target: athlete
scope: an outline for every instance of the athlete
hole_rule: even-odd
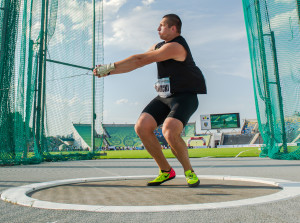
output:
[[[160,37],[163,41],[152,46],[148,52],[131,56],[123,60],[113,63],[101,65],[97,65],[93,72],[95,76],[100,77],[128,72],[152,63],[156,62],[158,70],[158,80],[155,84],[155,88],[158,94],[145,108],[142,112],[135,126],[135,130],[147,150],[154,159],[159,167],[159,176],[146,184],[149,186],[157,186],[176,177],[174,169],[169,164],[162,151],[161,146],[154,132],[155,129],[162,124],[162,132],[173,153],[182,165],[184,170],[188,186],[193,187],[198,186],[200,182],[192,167],[189,159],[187,147],[184,141],[181,137],[181,132],[191,116],[196,110],[198,106],[198,101],[197,94],[206,94],[206,86],[204,77],[201,71],[195,64],[188,45],[185,40],[181,35],[181,28],[182,24],[180,18],[174,14],[168,14],[163,17],[157,30]]]

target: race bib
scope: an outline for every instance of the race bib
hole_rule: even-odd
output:
[[[155,84],[154,86],[157,92],[160,97],[166,98],[172,95],[170,91],[170,80],[167,76],[167,78],[163,78],[159,79],[158,80]]]

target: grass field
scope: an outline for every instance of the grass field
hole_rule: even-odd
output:
[[[55,162],[56,161],[79,160],[104,159],[148,159],[152,158],[149,153],[145,150],[123,150],[121,151],[118,150],[114,151],[106,151],[91,153],[88,151],[70,151],[54,152],[44,153],[43,161]],[[188,149],[190,159],[191,158],[198,158],[209,157],[213,158],[232,157],[259,157],[261,152],[260,148],[256,147],[243,147],[239,148],[208,148],[192,149]],[[28,160],[22,161],[22,163],[34,163],[35,155],[33,152],[29,152],[27,155]],[[163,152],[166,158],[175,158],[170,149],[164,149]],[[288,150],[289,153],[298,149],[300,147],[290,146],[289,145]],[[37,159],[37,163],[41,162]],[[30,161],[31,158],[34,161]]]
[[[89,151],[70,151],[54,152],[44,153],[43,161],[52,162],[60,161],[77,160],[105,159],[148,159],[152,158],[149,153],[145,150],[124,150],[120,151],[116,150],[117,151],[111,151],[90,153]],[[242,148],[212,148],[190,149],[188,150],[190,158],[215,157],[217,158],[220,157],[258,157],[260,153],[260,149],[256,147],[244,147]],[[38,158],[36,158],[34,152],[29,152],[27,158],[19,162],[25,164],[35,163],[39,163],[42,161]],[[170,149],[164,149],[163,152],[166,158],[175,158]]]
[[[65,161],[69,160],[104,159],[143,159],[152,158],[149,153],[145,150],[126,150],[118,151],[114,151],[96,152],[93,154],[88,151],[73,151],[51,152],[45,154],[44,161]],[[190,149],[188,150],[190,159],[191,158],[214,157],[218,158],[225,157],[258,157],[260,153],[260,149],[255,147],[256,148],[250,147],[244,147],[242,148],[212,148]],[[166,158],[175,158],[170,149],[164,149],[163,152]],[[28,153],[28,158],[34,158],[34,153]]]
[[[113,151],[97,152],[93,155],[87,151],[71,152],[73,151],[54,152],[50,152],[50,155],[59,156],[72,157],[75,159],[80,156],[84,159],[88,158],[88,156],[93,157],[93,159],[143,159],[152,158],[149,153],[145,150],[120,150],[122,151],[116,150],[118,151]],[[256,147],[242,147],[240,148],[210,148],[190,149],[188,150],[190,158],[214,157],[218,158],[225,157],[259,157],[260,152],[261,152],[260,148]],[[175,158],[170,149],[164,149],[163,152],[167,158]],[[291,152],[299,148],[294,146],[288,147],[288,152]],[[35,154],[28,153],[29,157]],[[103,155],[104,152],[107,155]]]
[[[261,151],[257,148],[249,147],[244,147],[242,148],[208,148],[194,149],[190,149],[188,150],[190,158],[212,157],[237,157],[235,156],[242,157],[258,157]],[[106,151],[107,155],[105,156],[96,156],[97,159],[135,159],[148,158],[152,158],[149,153],[145,150],[126,150],[124,151]],[[167,158],[175,158],[170,149],[167,149],[162,151]]]

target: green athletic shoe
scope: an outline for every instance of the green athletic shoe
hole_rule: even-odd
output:
[[[167,181],[175,178],[176,176],[176,174],[172,167],[171,170],[168,172],[163,172],[160,170],[159,172],[159,176],[152,181],[148,182],[147,186],[158,186],[163,183]]]
[[[187,181],[189,187],[197,187],[200,183],[200,181],[195,173],[190,170],[189,170],[185,172],[186,181]]]

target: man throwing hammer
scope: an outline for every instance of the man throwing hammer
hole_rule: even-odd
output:
[[[154,133],[155,129],[162,124],[162,132],[172,151],[183,167],[187,183],[189,187],[194,187],[198,186],[200,182],[191,165],[186,144],[181,137],[181,132],[191,116],[197,110],[198,104],[197,94],[206,94],[206,86],[204,77],[201,71],[196,65],[193,59],[191,52],[187,43],[181,35],[181,29],[182,23],[179,17],[174,14],[168,14],[163,17],[157,30],[160,37],[163,41],[152,46],[146,53],[134,55],[120,61],[114,63],[96,66],[93,72],[99,78],[115,74],[126,73],[149,64],[156,62],[158,70],[158,79],[155,84],[155,88],[158,94],[145,108],[142,112],[135,126],[135,130],[147,150],[155,160],[159,168],[159,173],[158,177],[148,183],[147,186],[157,186],[176,177],[176,173],[170,165],[162,152],[160,143]]]

